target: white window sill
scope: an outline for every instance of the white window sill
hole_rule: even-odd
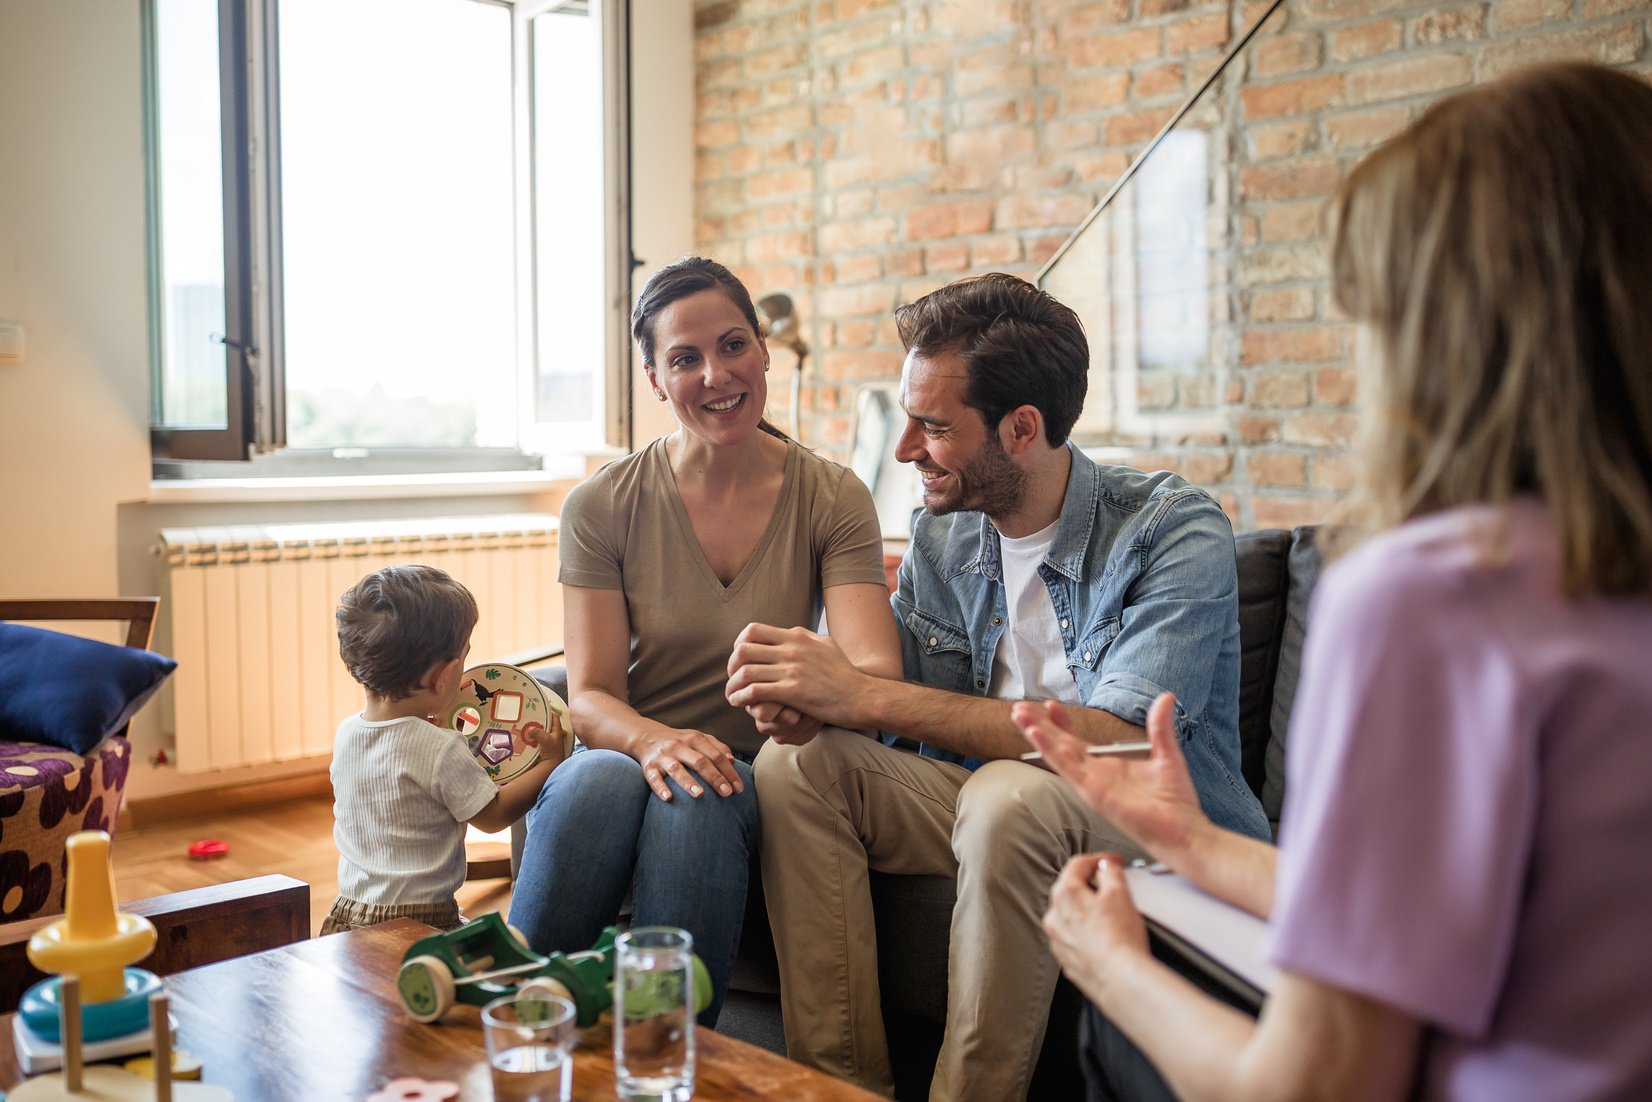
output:
[[[454,497],[542,492],[584,477],[585,456],[567,456],[555,462],[552,469],[535,471],[471,472],[456,474],[379,475],[363,476],[171,480],[151,480],[148,501],[155,504],[251,503],[262,502]]]

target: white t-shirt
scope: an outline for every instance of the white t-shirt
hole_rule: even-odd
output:
[[[1007,623],[995,649],[989,694],[995,698],[1014,700],[1056,700],[1075,705],[1083,704],[1076,683],[1067,665],[1064,645],[1047,587],[1037,570],[1053,542],[1060,520],[1029,536],[1011,539],[1000,534],[1002,571],[1006,592]]]
[[[498,790],[471,753],[463,737],[416,717],[367,722],[359,713],[344,720],[337,730],[330,773],[335,795],[335,842],[340,854],[338,878],[340,896],[366,904],[405,904],[449,901],[465,877],[464,824],[490,803]]]

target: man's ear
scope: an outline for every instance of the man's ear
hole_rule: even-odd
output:
[[[1009,411],[999,422],[998,429],[999,443],[1007,454],[1022,454],[1044,437],[1043,419],[1040,411],[1034,405],[1026,404]]]

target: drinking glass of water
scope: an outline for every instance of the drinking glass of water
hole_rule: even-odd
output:
[[[572,1052],[575,1042],[576,1007],[570,1000],[557,996],[534,993],[507,996],[486,1004],[481,1015],[496,1102],[570,1102],[572,1077]]]
[[[616,966],[614,986],[614,1054],[617,1092],[621,1098],[684,1102],[693,1096],[695,1080],[694,981],[692,938],[688,932],[674,927],[638,927],[616,938]]]

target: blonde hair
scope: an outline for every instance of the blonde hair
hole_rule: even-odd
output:
[[[1566,592],[1652,595],[1652,238],[1652,88],[1629,76],[1591,64],[1541,66],[1442,100],[1355,168],[1338,194],[1332,266],[1333,293],[1340,308],[1369,327],[1377,369],[1361,381],[1368,410],[1362,449],[1369,528],[1384,528],[1435,510],[1481,503],[1504,507],[1517,495],[1533,495],[1547,504],[1559,535]]]

